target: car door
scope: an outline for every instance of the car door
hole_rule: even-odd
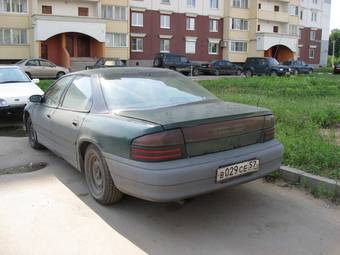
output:
[[[268,74],[270,72],[269,68],[269,64],[267,59],[259,59],[257,65],[255,65],[255,68],[257,68],[257,74],[264,75],[264,74]]]
[[[234,66],[231,62],[227,61],[223,61],[224,71],[225,69],[224,73],[227,74],[235,74],[235,70]]]
[[[44,145],[51,150],[55,151],[55,138],[52,136],[51,129],[52,124],[51,123],[55,110],[58,106],[62,96],[65,90],[69,84],[72,79],[70,76],[66,76],[58,81],[47,90],[43,97],[43,102],[35,106],[31,116],[33,125],[36,131],[39,142]]]
[[[32,78],[41,78],[40,73],[39,68],[40,70],[40,65],[39,60],[35,59],[31,59],[33,60],[28,60],[25,65],[25,67],[24,69],[26,73],[29,73]]]
[[[40,60],[41,71],[45,78],[55,78],[57,74],[56,66],[50,62],[45,60]]]
[[[92,103],[92,90],[91,77],[80,75],[75,77],[66,92],[59,107],[54,111],[53,116],[51,130],[53,136],[56,140],[56,149],[59,155],[75,167],[77,166],[77,141],[82,124],[91,109]]]
[[[179,64],[180,70],[180,71],[187,72],[191,72],[191,64],[190,62],[186,57],[182,56],[181,55]]]

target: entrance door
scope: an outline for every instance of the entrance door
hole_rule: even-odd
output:
[[[90,38],[85,36],[79,36],[77,42],[77,52],[78,57],[90,57]]]
[[[48,45],[46,44],[41,44],[41,58],[46,59],[48,59]]]

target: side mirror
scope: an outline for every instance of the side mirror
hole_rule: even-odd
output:
[[[33,103],[41,103],[43,98],[43,96],[39,95],[33,95],[29,97],[29,101]]]
[[[36,84],[37,84],[41,81],[38,79],[32,79],[32,82]]]

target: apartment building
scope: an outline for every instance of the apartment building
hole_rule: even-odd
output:
[[[330,26],[330,14],[331,0],[300,0],[300,24],[299,47],[299,53],[298,58],[309,64],[316,65],[327,65],[329,32]]]
[[[14,62],[23,58],[40,57],[48,59],[57,64],[70,68],[73,61],[85,58],[88,59],[103,57],[116,57],[125,60],[129,60],[129,47],[128,36],[129,32],[128,9],[128,0],[76,0],[72,1],[56,0],[0,0],[0,58],[2,63]]]
[[[171,52],[186,55],[188,59],[198,62],[205,62],[222,58],[222,51],[221,44],[223,37],[223,32],[224,0],[130,0],[130,19],[131,43],[130,47],[131,51],[130,60],[131,65],[136,65],[136,63],[146,66],[150,66],[156,54],[160,52]]]
[[[299,16],[299,0],[225,0],[225,16],[224,25],[226,28],[224,32],[224,43],[225,48],[223,57],[233,62],[243,63],[248,56],[257,57],[274,57],[280,61],[284,61],[290,59],[294,59],[297,52]]]

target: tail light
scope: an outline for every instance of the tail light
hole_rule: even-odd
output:
[[[211,68],[213,66],[210,64],[209,63],[208,68]]]
[[[265,116],[264,128],[263,137],[263,142],[266,142],[274,139],[275,137],[275,119],[273,115],[267,115],[269,116]]]
[[[185,145],[183,135],[181,129],[176,129],[174,130],[166,131],[143,136],[135,139],[132,143],[131,150],[130,154],[132,159],[140,161],[155,162],[174,160],[183,158],[186,156]]]

